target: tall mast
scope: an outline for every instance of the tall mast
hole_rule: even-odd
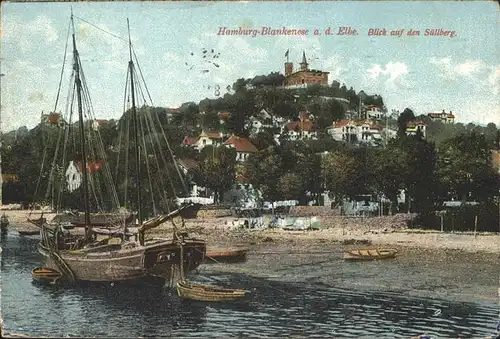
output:
[[[137,198],[137,208],[139,225],[142,225],[143,218],[142,211],[141,191],[140,170],[140,161],[139,154],[140,154],[138,138],[138,127],[136,107],[135,99],[134,78],[134,67],[132,55],[132,47],[130,35],[129,21],[127,17],[127,22],[129,38],[129,49],[130,59],[129,63],[130,77],[131,88],[132,108],[132,116],[134,128],[135,159],[136,163],[136,178],[137,192],[136,190]],[[139,239],[141,245],[144,245],[144,238],[141,233]]]
[[[71,13],[71,18],[73,33],[72,32],[73,49],[74,61],[75,79],[77,91],[78,109],[78,113],[80,122],[79,125],[81,149],[82,160],[81,164],[83,179],[83,196],[84,200],[85,222],[85,239],[90,239],[92,228],[90,221],[89,201],[88,182],[86,147],[85,142],[84,119],[82,107],[82,85],[80,77],[79,58],[78,52],[76,46],[75,31],[74,26],[73,13]]]

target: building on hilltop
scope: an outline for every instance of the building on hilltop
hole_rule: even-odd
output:
[[[455,119],[455,115],[451,111],[448,113],[445,112],[445,110],[442,110],[442,112],[438,112],[428,113],[427,116],[433,121],[439,121],[443,123],[450,123],[450,124],[454,123]]]
[[[309,69],[308,64],[305,53],[303,50],[302,62],[300,64],[300,69],[294,72],[293,63],[288,61],[288,51],[286,55],[287,57],[287,61],[285,64],[285,88],[304,88],[310,85],[328,85],[328,76],[329,72],[324,72],[319,70]]]

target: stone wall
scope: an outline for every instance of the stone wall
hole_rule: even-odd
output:
[[[340,216],[340,208],[333,209],[329,206],[291,206],[289,214],[291,216]]]

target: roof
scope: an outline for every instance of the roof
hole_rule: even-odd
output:
[[[224,121],[228,121],[228,120],[231,115],[229,112],[219,112],[218,115],[219,119]]]
[[[314,130],[314,123],[307,119],[303,119],[305,120],[290,122],[285,125],[285,128],[289,131],[290,131],[298,129],[300,131],[305,131],[310,132]]]
[[[188,137],[186,136],[183,140],[182,144],[187,145],[192,145],[196,144],[199,138],[200,137]]]
[[[188,170],[196,168],[198,165],[198,164],[195,160],[187,158],[183,158],[185,159],[179,159],[178,161],[181,166]]]
[[[94,122],[101,126],[102,125],[107,123],[108,121],[109,120],[101,119],[95,119]]]
[[[179,109],[180,108],[166,108],[165,110],[167,114],[179,114],[181,113]]]
[[[222,133],[218,132],[210,132],[202,131],[199,137],[208,137],[210,139],[222,139]]]
[[[352,119],[350,120],[343,120],[335,122],[334,121],[334,126],[336,127],[340,127],[349,125],[349,124],[357,126],[367,125],[374,126],[374,122],[372,120],[366,119]]]
[[[422,122],[424,121],[418,120],[413,120],[415,121],[410,121],[407,123],[407,127],[410,127],[423,126],[421,125],[426,126],[426,123]]]
[[[250,153],[258,152],[258,150],[249,140],[245,138],[232,135],[229,139],[224,142],[225,145],[230,145],[234,146],[237,152],[241,152]]]
[[[428,117],[433,118],[442,118],[444,114],[446,118],[453,118],[454,120],[455,116],[454,115],[450,113],[428,113]]]
[[[59,122],[61,118],[61,114],[59,113],[48,113],[50,114],[43,116],[45,117],[45,121],[49,123],[57,123]]]

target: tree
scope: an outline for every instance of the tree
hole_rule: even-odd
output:
[[[279,179],[282,175],[283,171],[283,160],[279,152],[279,148],[277,146],[273,146],[253,154],[248,158],[246,163],[247,167],[247,173],[250,182],[253,186],[261,191],[264,199],[271,202],[279,201],[281,196],[278,186]]]
[[[236,152],[233,148],[221,146],[217,147],[210,146],[206,146],[201,153],[198,166],[188,174],[192,175],[193,181],[200,185],[215,191],[215,203],[223,202],[223,196],[224,192],[229,190],[235,183],[235,166]]]
[[[498,194],[498,176],[494,171],[491,165],[491,157],[490,148],[484,135],[478,134],[474,132],[463,134],[452,138],[443,143],[440,149],[439,156],[439,170],[441,181],[450,193],[458,197],[463,201],[467,201],[469,194],[479,201],[485,201],[490,200]]]
[[[397,134],[398,138],[401,138],[406,136],[406,130],[408,122],[409,122],[415,119],[415,117],[414,113],[411,109],[407,108],[399,115],[397,122],[398,122],[398,129]]]

